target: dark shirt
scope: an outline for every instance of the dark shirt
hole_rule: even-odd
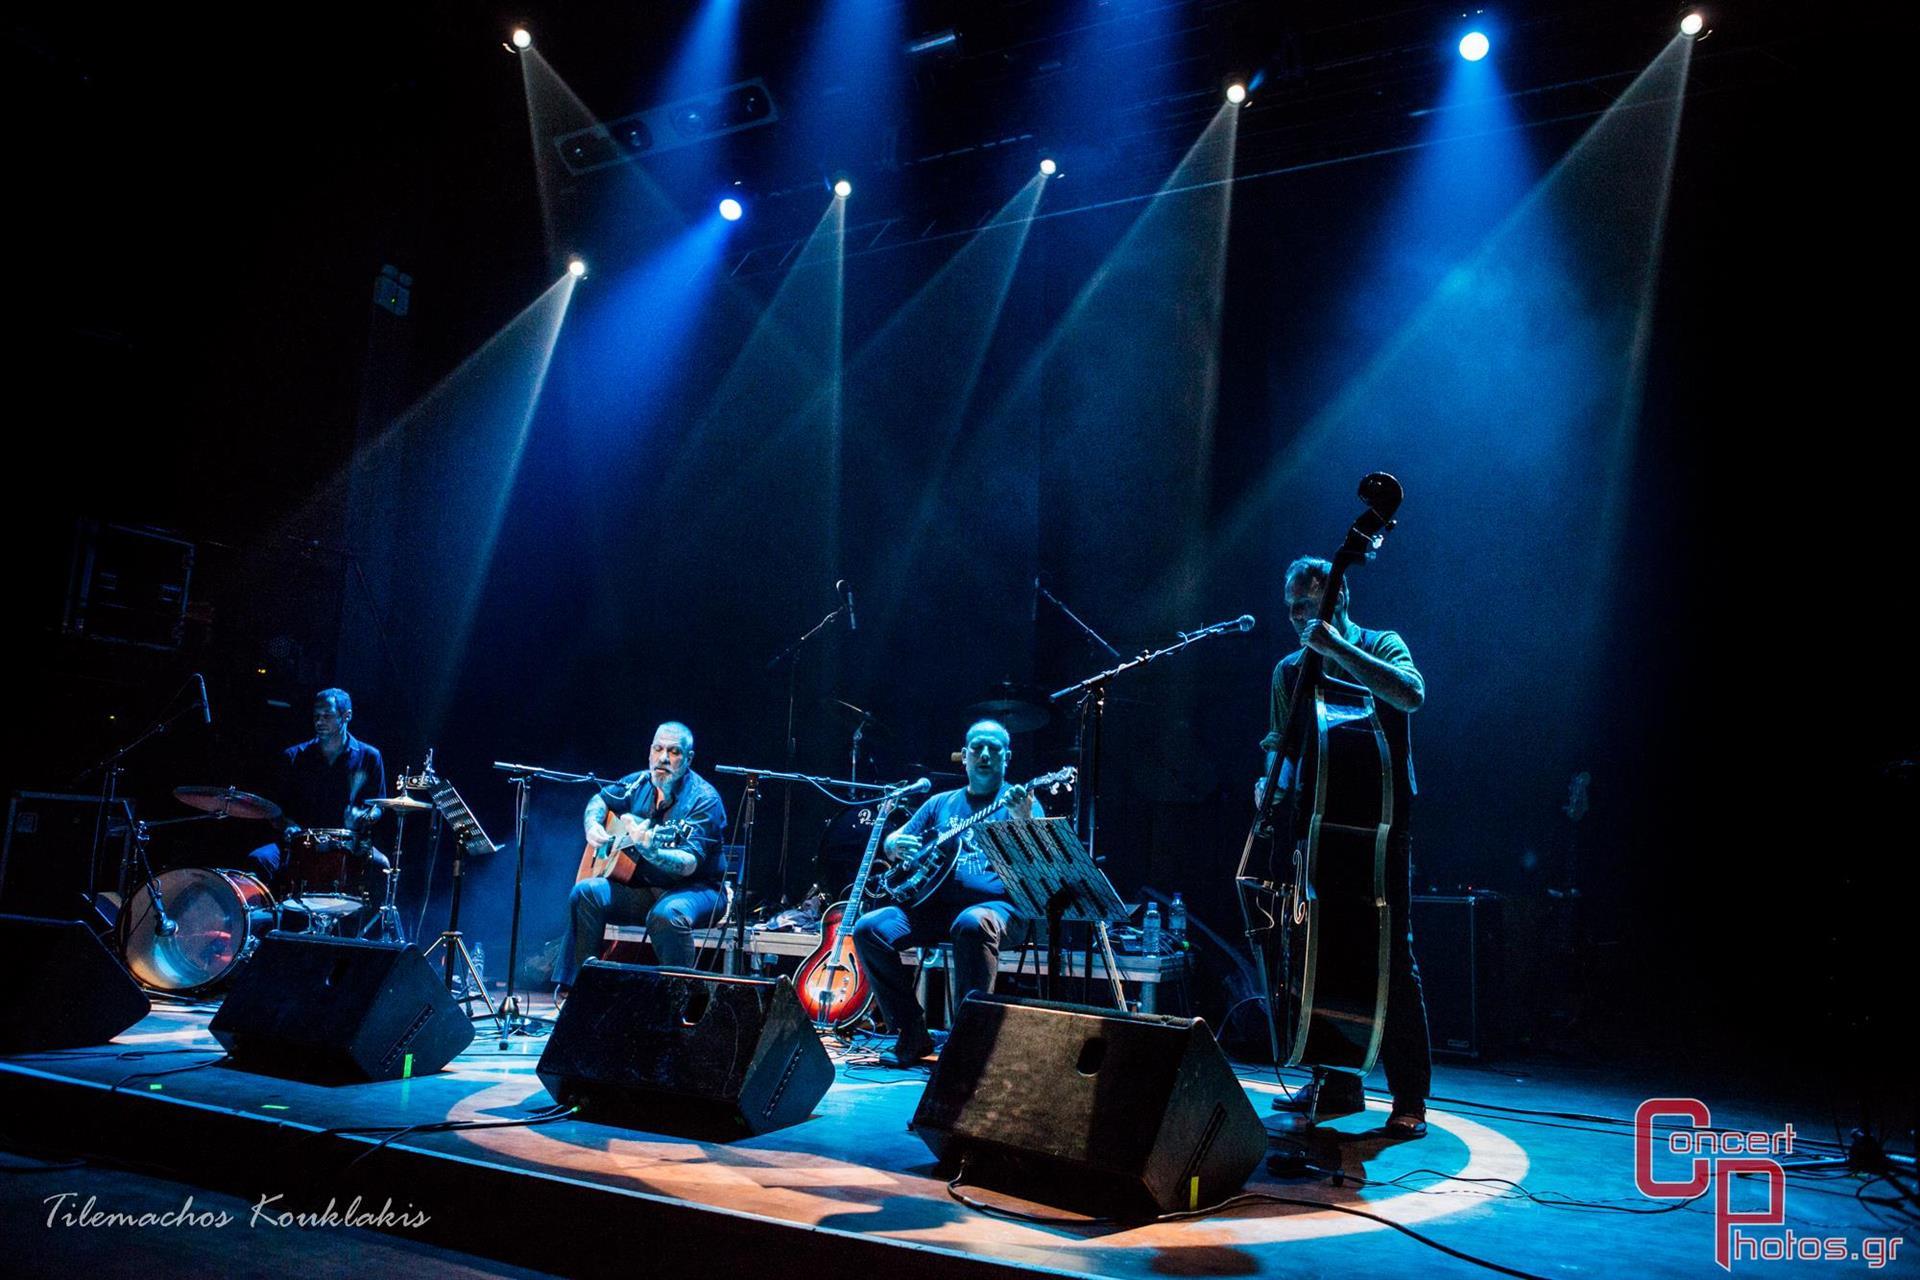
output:
[[[934,795],[920,806],[899,833],[927,839],[989,806],[999,796],[977,797],[962,788]],[[958,838],[958,855],[953,872],[940,890],[957,889],[970,897],[1003,898],[1008,891],[978,842],[976,827]],[[1046,815],[1036,798],[1030,801],[1031,817],[1040,818]]]
[[[722,848],[727,821],[724,804],[717,790],[696,772],[688,770],[665,806],[658,805],[658,796],[646,769],[624,776],[615,787],[604,789],[600,796],[611,814],[630,813],[658,824],[685,820],[695,824],[686,841],[679,847],[696,856],[696,868],[686,877],[674,877],[644,861],[642,849],[628,851],[637,863],[633,881],[660,888],[683,888],[698,884],[719,885],[723,875]]]
[[[286,749],[279,772],[276,794],[269,797],[281,805],[285,820],[303,827],[340,828],[348,826],[347,808],[387,795],[384,761],[379,749],[348,734],[342,752],[329,764],[318,737]]]
[[[1372,697],[1375,711],[1389,746],[1394,772],[1396,811],[1405,815],[1417,790],[1411,754],[1409,715],[1376,696]],[[1302,648],[1284,657],[1274,668],[1270,693],[1270,731],[1260,744],[1265,751],[1277,750],[1306,649]],[[1368,654],[1411,675],[1419,677],[1408,647],[1398,633],[1388,630],[1371,630],[1350,625],[1347,639]],[[1332,678],[1354,684],[1360,683],[1334,659],[1326,658],[1322,669]]]

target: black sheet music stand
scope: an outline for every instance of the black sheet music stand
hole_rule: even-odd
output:
[[[1008,895],[1020,917],[1047,922],[1046,998],[1051,999],[1061,960],[1060,927],[1064,919],[1093,924],[1117,1008],[1127,1008],[1107,925],[1129,919],[1133,913],[1079,841],[1070,818],[1014,818],[982,823],[976,832],[981,847],[1008,889]]]

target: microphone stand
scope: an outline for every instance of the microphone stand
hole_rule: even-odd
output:
[[[1092,858],[1095,850],[1097,806],[1100,786],[1101,728],[1108,686],[1116,677],[1179,651],[1206,637],[1251,629],[1251,620],[1235,619],[1188,632],[1179,632],[1180,641],[1157,650],[1145,651],[1138,656],[1050,694],[1049,701],[1057,703],[1076,695],[1080,698],[1081,735],[1080,763],[1087,782],[1081,842]]]
[[[850,610],[844,600],[842,604],[823,618],[768,662],[765,670],[772,671],[785,661],[788,666],[785,762],[790,771],[797,757],[797,739],[795,735],[795,718],[797,669],[800,652],[812,639]],[[791,826],[792,793],[790,787],[784,797],[778,872],[780,896],[785,899]],[[745,883],[743,862],[743,892]]]
[[[89,849],[87,909],[90,919],[99,920],[97,873],[100,855],[107,832],[107,813],[118,798],[118,785],[123,769],[121,762],[151,738],[164,734],[177,719],[202,705],[197,701],[169,715],[155,720],[130,742],[75,776],[71,785],[78,785],[96,772],[102,773],[100,800]],[[134,871],[134,848],[130,845],[122,854],[116,884],[119,900],[113,928],[116,948],[122,958],[126,955],[128,921],[126,911],[133,889],[131,882]],[[144,846],[138,853],[144,865]]]
[[[743,963],[747,953],[745,897],[757,809],[759,783],[764,780],[792,783],[801,782],[823,787],[844,787],[856,793],[883,793],[890,789],[883,785],[747,767],[722,765],[714,768],[713,773],[746,778],[741,817],[742,845],[741,864],[738,878],[740,889],[740,909],[734,913],[735,950],[733,964]],[[781,872],[784,887],[785,853],[784,828]],[[791,785],[786,792],[787,813],[791,811]],[[840,803],[849,805],[864,802],[857,797]]]
[[[591,774],[574,774],[535,766],[495,761],[491,767],[509,774],[509,780],[515,789],[515,826],[516,864],[505,993],[498,1007],[500,1049],[507,1050],[509,1036],[530,1034],[531,1020],[524,1014],[515,990],[525,859],[527,821],[534,781],[541,779],[563,783],[600,785],[604,781]]]

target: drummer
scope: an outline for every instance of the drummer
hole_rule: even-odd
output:
[[[353,736],[347,729],[353,717],[352,699],[345,689],[329,688],[317,693],[313,709],[314,738],[285,749],[279,763],[276,784],[270,795],[282,805],[280,841],[254,849],[249,858],[270,884],[277,881],[287,847],[307,828],[363,831],[380,815],[366,803],[388,795],[384,761],[378,748]],[[377,851],[369,850],[368,878],[375,882],[388,868],[387,859]]]

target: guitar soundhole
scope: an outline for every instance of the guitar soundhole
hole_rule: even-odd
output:
[[[1091,1077],[1099,1071],[1104,1061],[1107,1049],[1107,1041],[1102,1037],[1091,1037],[1082,1044],[1076,1065],[1076,1071],[1083,1076]]]
[[[707,984],[689,984],[686,990],[686,998],[681,1015],[681,1025],[688,1027],[696,1026],[704,1016],[710,1004],[711,994]]]

